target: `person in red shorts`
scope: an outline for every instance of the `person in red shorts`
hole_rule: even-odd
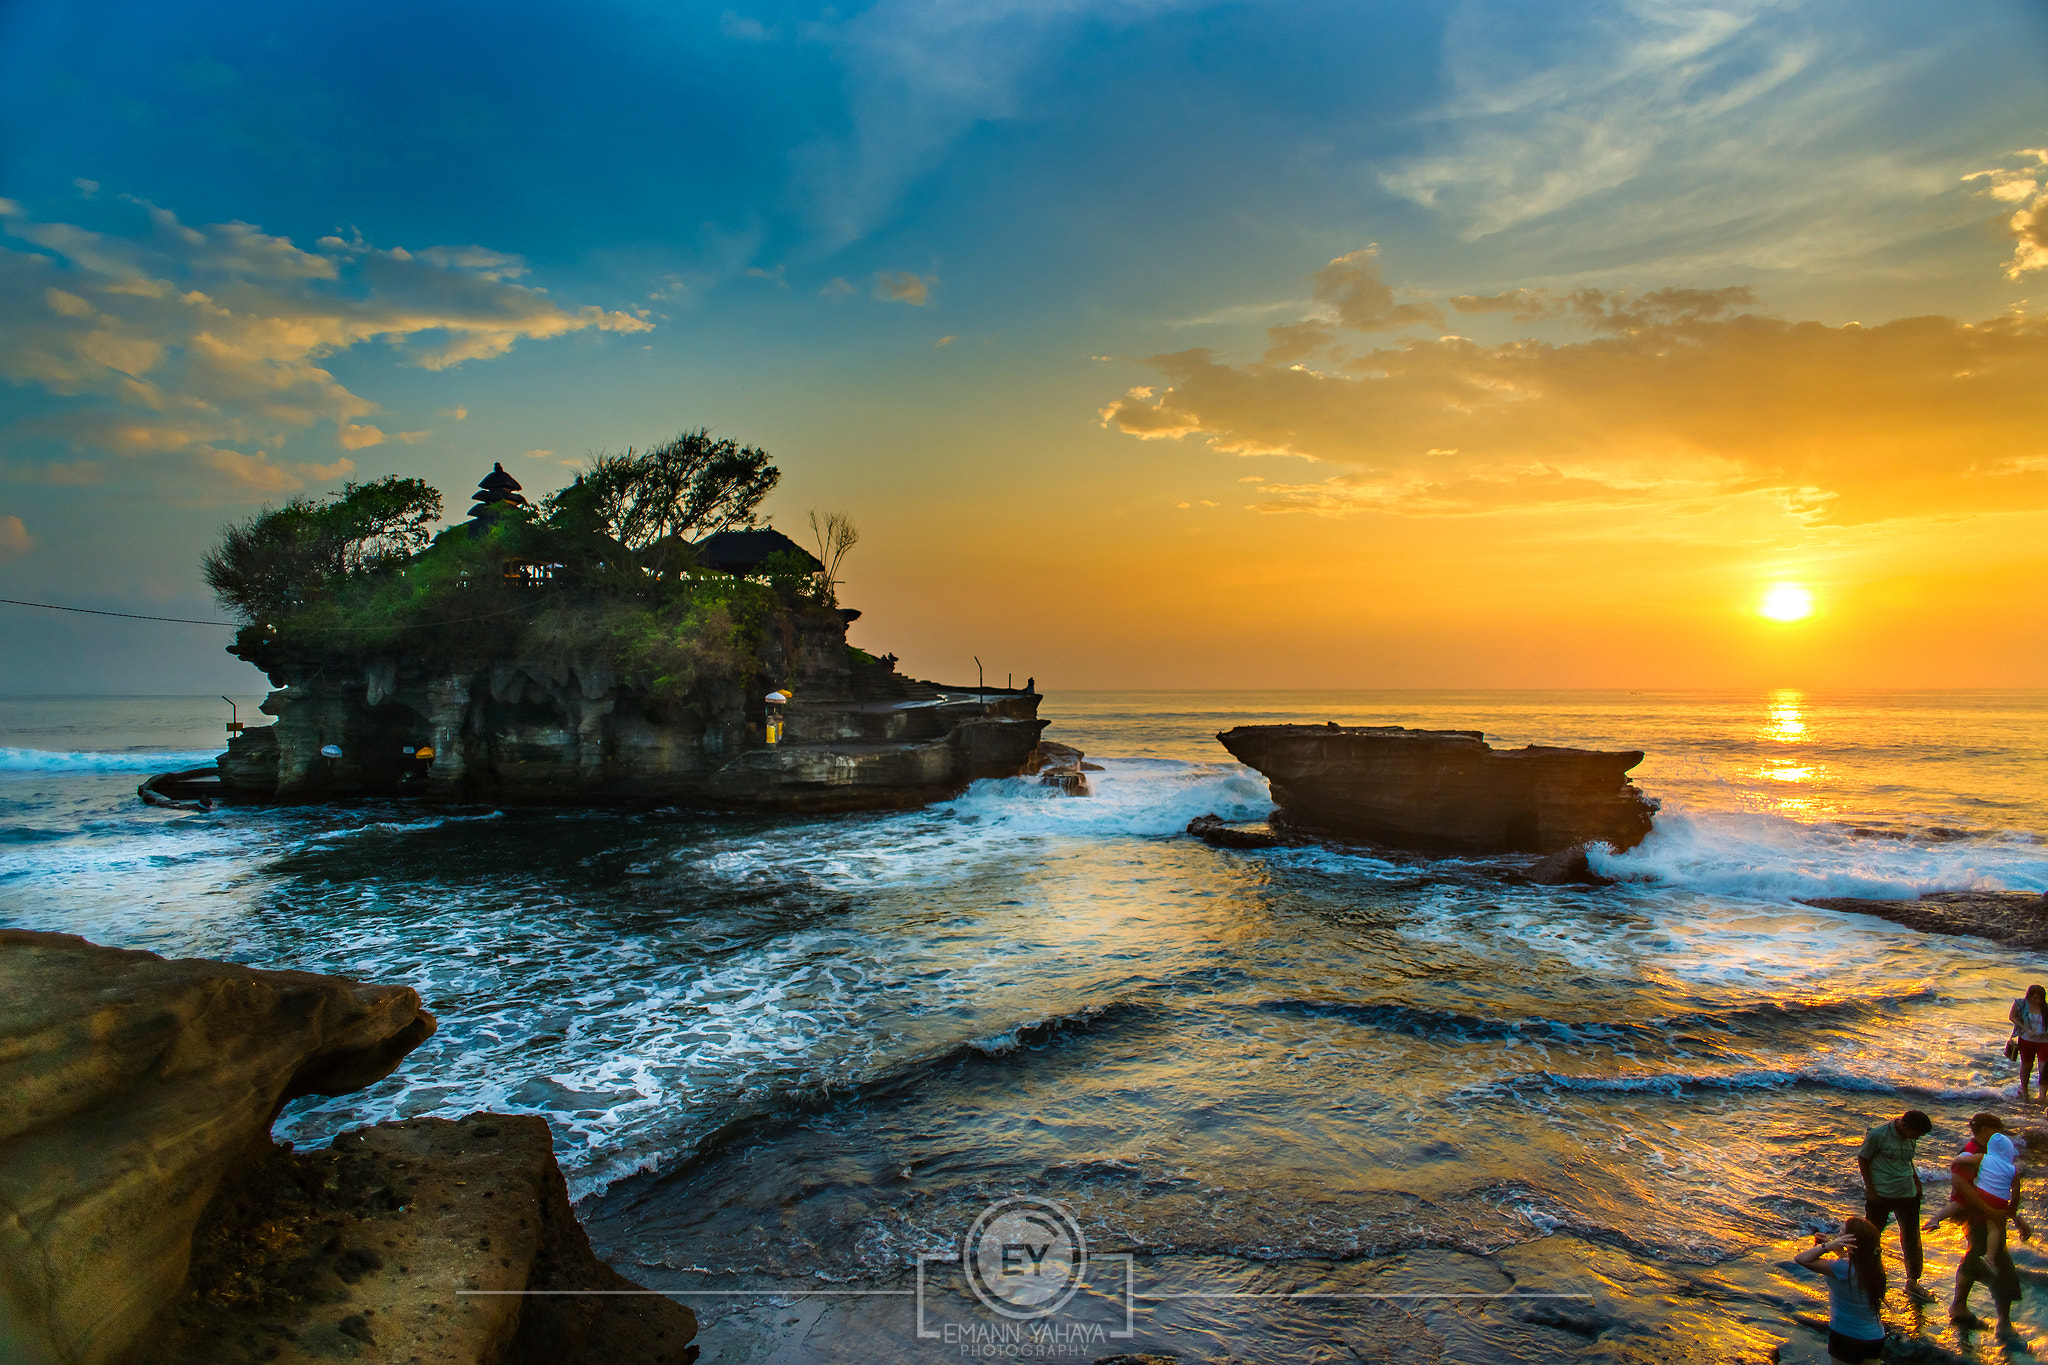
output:
[[[2023,999],[2014,1001],[2009,1014],[2013,1025],[2021,1071],[2018,1098],[2027,1099],[2030,1076],[2039,1061],[2043,1099],[2048,1099],[2048,988],[2037,982],[2029,986]]]

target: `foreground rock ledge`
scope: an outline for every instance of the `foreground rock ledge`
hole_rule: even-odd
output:
[[[0,1343],[29,1356],[93,1365],[123,1353],[185,1279],[193,1228],[223,1179],[266,1137],[274,1116],[294,1096],[347,1093],[385,1077],[436,1025],[413,990],[299,972],[271,971],[101,947],[71,935],[0,930]]]
[[[1587,841],[1605,842],[1618,851],[1636,846],[1649,832],[1656,807],[1626,776],[1644,758],[1642,751],[1600,751],[1542,746],[1495,752],[1478,731],[1427,731],[1397,727],[1341,727],[1333,725],[1240,726],[1216,736],[1234,757],[1267,777],[1274,800],[1292,826],[1400,847],[1485,853],[1516,852],[1553,853]]]
[[[434,1365],[677,1365],[694,1358],[695,1315],[666,1298],[648,1293],[598,1260],[570,1208],[546,1123],[538,1117],[473,1114],[459,1121],[416,1119],[344,1133],[327,1150],[297,1156],[278,1148],[222,1189],[201,1224],[189,1284],[126,1365],[284,1365],[339,1360]]]
[[[336,1359],[472,1365],[679,1362],[689,1358],[694,1315],[660,1297],[487,1297],[458,1290],[636,1288],[596,1261],[570,1211],[545,1124],[538,1119],[475,1115],[460,1123],[422,1119],[342,1135],[333,1151],[296,1156],[272,1144],[268,1129],[284,1103],[300,1094],[344,1094],[384,1078],[436,1025],[410,988],[106,948],[69,935],[0,930],[0,1361],[76,1365]]]

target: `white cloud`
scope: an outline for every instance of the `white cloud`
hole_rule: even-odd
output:
[[[1455,94],[1432,120],[1437,148],[1383,174],[1387,188],[1460,221],[1467,239],[1486,236],[1626,182],[1651,165],[1665,147],[1776,92],[1814,60],[1813,40],[1793,41],[1771,20],[1782,7],[1771,0],[1727,0],[1714,4],[1616,0],[1536,13],[1515,10],[1502,0],[1468,0],[1454,15],[1445,39],[1445,75]]]
[[[265,492],[280,491],[342,465],[280,461],[241,447],[277,448],[317,424],[330,423],[342,450],[364,449],[388,438],[368,418],[378,405],[346,388],[321,362],[370,340],[384,340],[420,368],[439,370],[504,354],[518,343],[591,330],[626,333],[650,330],[651,324],[628,314],[559,303],[540,290],[509,282],[526,269],[516,257],[479,247],[377,248],[357,238],[322,237],[311,252],[244,222],[188,227],[166,210],[134,200],[147,217],[146,229],[124,237],[26,217],[18,205],[0,202],[0,229],[33,250],[0,247],[0,311],[13,320],[0,341],[0,378],[84,401],[56,423],[72,444],[131,457],[170,453]]]
[[[934,349],[942,348],[950,346],[956,343],[959,339],[958,334],[951,334],[940,337],[933,345]]]
[[[802,150],[797,161],[828,250],[861,238],[892,209],[909,183],[938,164],[954,141],[978,123],[1012,117],[1019,109],[1024,78],[1062,38],[1083,24],[1107,27],[1131,25],[1171,10],[1201,7],[1212,0],[881,0],[844,19],[833,17],[804,27],[803,36],[835,47],[846,74],[853,128],[845,138],[823,139]]]
[[[2015,240],[2014,253],[2006,268],[2007,278],[2016,279],[2029,272],[2048,268],[2048,149],[2028,148],[2017,153],[2022,165],[1975,172],[1963,178],[1966,183],[1983,181],[1982,190],[1995,200],[2015,205],[2006,222]]]
[[[1466,241],[1496,235],[1505,274],[1636,267],[1638,278],[1697,278],[1736,271],[1897,272],[1901,253],[1937,253],[1944,234],[1968,230],[1978,210],[1956,183],[1957,147],[1983,135],[1985,105],[1955,102],[1952,88],[1976,74],[1965,53],[1999,38],[1995,11],[1956,11],[1943,42],[1900,47],[1884,40],[1881,13],[1845,0],[1605,0],[1532,8],[1515,0],[1460,0],[1446,33],[1442,68],[1448,98],[1416,121],[1420,152],[1375,165],[1383,187],[1433,209]]]
[[[777,30],[764,25],[760,20],[727,10],[721,14],[720,31],[726,38],[746,42],[767,42],[777,36]]]
[[[840,277],[834,277],[818,291],[820,295],[836,302],[850,296],[858,291],[850,282]]]

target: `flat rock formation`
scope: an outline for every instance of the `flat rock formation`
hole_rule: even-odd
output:
[[[1035,748],[1041,729],[1036,692],[961,688],[903,678],[889,662],[857,662],[845,642],[847,612],[814,610],[790,614],[764,643],[760,675],[704,675],[679,695],[589,658],[521,654],[456,660],[298,653],[249,631],[234,652],[267,671],[277,689],[261,707],[278,722],[237,736],[219,761],[219,793],[226,799],[324,800],[339,797],[416,795],[432,800],[562,804],[676,802],[768,811],[827,811],[903,807],[955,795],[974,779],[1015,775]],[[779,743],[768,743],[769,687],[792,690]],[[158,791],[185,800],[200,794],[190,783]]]
[[[1644,758],[1641,751],[1607,752],[1543,746],[1495,752],[1478,731],[1427,731],[1397,727],[1341,727],[1332,725],[1241,726],[1216,736],[1234,757],[1267,777],[1274,800],[1292,827],[1408,848],[1470,852],[1557,852],[1586,841],[1603,841],[1618,850],[1633,847],[1648,834],[1656,807],[1626,776]]]
[[[1806,899],[1803,903],[1823,908],[1872,915],[1925,932],[1974,936],[2030,949],[2048,948],[2048,897],[2034,892],[1935,892],[1913,899],[1827,898]]]
[[[185,1277],[194,1226],[219,1185],[267,1136],[273,1117],[294,1096],[347,1093],[385,1077],[436,1025],[413,990],[298,972],[270,971],[100,947],[70,935],[0,930],[0,1334],[12,1329],[23,1350],[68,1363],[114,1360],[177,1292]]]
[[[472,1365],[681,1364],[695,1323],[688,1311],[657,1297],[531,1298],[457,1290],[634,1288],[595,1260],[570,1210],[544,1122],[477,1114],[459,1123],[421,1119],[342,1135],[333,1151],[296,1156],[270,1142],[269,1125],[294,1096],[348,1093],[385,1077],[436,1025],[410,988],[99,947],[69,935],[0,930],[0,1360],[27,1365],[141,1365],[339,1358]]]
[[[221,1192],[201,1222],[191,1274],[179,1299],[152,1326],[143,1349],[123,1365],[257,1365],[302,1365],[339,1359],[431,1365],[680,1365],[690,1358],[695,1315],[668,1299],[649,1294],[596,1259],[571,1210],[544,1119],[474,1113],[459,1121],[416,1119],[344,1133],[329,1150],[297,1155],[278,1149]]]

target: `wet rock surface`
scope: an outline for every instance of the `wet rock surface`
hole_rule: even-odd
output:
[[[1588,846],[1584,843],[1578,843],[1543,858],[1531,866],[1525,875],[1530,882],[1540,885],[1574,885],[1607,886],[1615,884],[1614,879],[1605,876],[1592,868],[1588,857]]]
[[[459,1121],[416,1119],[344,1133],[329,1150],[297,1155],[277,1147],[255,1156],[209,1205],[195,1241],[192,1272],[178,1299],[153,1325],[130,1365],[356,1360],[445,1365],[668,1365],[693,1359],[691,1310],[640,1288],[596,1259],[569,1206],[545,1122],[535,1117],[473,1114]]]
[[[1211,813],[1193,818],[1186,827],[1185,832],[1214,847],[1240,849],[1259,849],[1285,846],[1295,841],[1266,821],[1237,824],[1227,823],[1218,815]]]
[[[1475,852],[1556,852],[1591,839],[1620,850],[1633,847],[1649,833],[1655,806],[1626,776],[1644,757],[1640,751],[1598,751],[1542,746],[1496,752],[1478,731],[1424,731],[1397,727],[1343,727],[1333,725],[1245,725],[1216,736],[1237,760],[1262,773],[1289,824],[1304,830],[1342,835],[1397,847]]]
[[[1923,932],[1972,936],[2032,949],[2048,948],[2048,896],[2029,892],[1934,892],[1915,899],[1883,899],[1844,897],[1807,899],[1803,903],[1826,909],[1873,915]]]
[[[221,1183],[261,1145],[281,1105],[299,1095],[349,1093],[384,1077],[436,1026],[413,990],[298,972],[272,971],[102,947],[70,935],[6,930],[0,933],[0,1302],[0,1326],[11,1328],[21,1353],[71,1362],[109,1361],[128,1349],[149,1319],[175,1296],[185,1276],[194,1226]]]

